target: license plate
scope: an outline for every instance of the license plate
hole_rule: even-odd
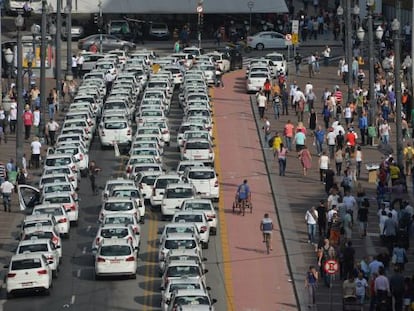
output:
[[[21,284],[23,288],[24,287],[29,287],[33,285],[33,282],[26,282]]]
[[[201,157],[201,155],[194,155],[195,160],[196,159],[200,159]]]
[[[110,260],[111,265],[112,264],[116,264],[120,263],[120,260]]]

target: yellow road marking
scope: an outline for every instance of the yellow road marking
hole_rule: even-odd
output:
[[[223,187],[220,187],[218,209],[220,229],[220,234],[222,250],[223,262],[223,266],[224,280],[226,295],[226,310],[235,310],[234,302],[233,285],[231,264],[229,248],[229,244],[227,226],[225,219],[223,193]],[[213,102],[213,117],[215,125],[213,129],[213,136],[215,139],[215,167],[217,172],[219,176],[219,183],[222,184],[222,180],[223,176],[221,170],[219,143],[217,132],[217,126],[215,110],[215,105]],[[214,98],[214,86],[210,91],[211,98]]]

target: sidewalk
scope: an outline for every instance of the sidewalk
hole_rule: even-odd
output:
[[[312,137],[307,136],[307,145],[312,154],[312,167],[305,178],[302,174],[302,169],[296,152],[292,152],[288,155],[286,177],[280,177],[278,173],[278,163],[274,160],[272,150],[265,145],[263,152],[275,201],[284,238],[284,242],[288,253],[293,279],[302,310],[307,309],[307,293],[304,288],[304,278],[309,265],[317,265],[314,247],[307,243],[307,229],[304,219],[306,211],[313,205],[317,206],[320,199],[328,198],[324,191],[324,186],[319,179],[318,157],[315,148],[312,144]],[[364,157],[360,180],[370,199],[368,234],[364,239],[359,238],[357,223],[353,227],[352,241],[355,252],[355,258],[358,262],[367,255],[372,256],[378,254],[385,249],[381,246],[378,231],[377,205],[375,199],[375,184],[368,183],[368,173],[364,165],[372,163],[380,163],[383,156],[376,147],[364,146],[362,150]],[[306,75],[297,76],[292,74],[289,78],[288,85],[295,79],[302,90],[308,80],[312,82],[316,96],[315,110],[319,114],[318,119],[320,124],[322,107],[320,99],[325,88],[332,89],[335,85],[339,85],[342,91],[346,93],[347,88],[336,75],[336,66],[321,67],[321,73],[311,79]],[[342,283],[337,274],[331,292],[321,282],[317,290],[317,310],[326,310],[337,309],[342,306]],[[289,118],[295,126],[298,120],[294,112],[289,111],[289,116],[283,116],[278,120],[274,119],[273,112],[270,107],[266,114],[271,122],[272,130],[283,134],[283,126]],[[414,252],[409,248],[408,253],[408,263],[405,270],[404,275],[411,276],[414,271]],[[256,105],[252,96],[252,107],[256,116],[257,128],[261,135],[263,144],[262,123],[258,118]],[[391,136],[391,145],[395,147],[395,124],[390,124],[393,128]],[[306,112],[304,125],[308,126]]]

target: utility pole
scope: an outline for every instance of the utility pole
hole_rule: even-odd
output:
[[[72,11],[72,0],[67,0],[66,3],[65,13],[66,15],[66,25],[67,45],[67,69],[66,80],[69,80],[68,81],[73,79],[72,64],[72,36],[71,32],[72,24],[72,15],[71,17]]]
[[[367,19],[368,27],[368,38],[369,70],[369,121],[369,125],[373,125],[375,121],[376,115],[377,105],[375,95],[375,88],[374,57],[374,47],[373,26],[372,13],[374,2],[367,1],[368,21]]]
[[[56,86],[58,98],[59,103],[60,102],[61,88],[61,78],[62,80],[61,73],[61,38],[62,26],[61,9],[62,5],[61,0],[57,0],[56,13],[56,34],[55,38],[56,42],[55,43],[56,51],[55,55],[56,61]]]
[[[99,33],[99,43],[100,49],[99,47],[100,53],[103,53],[103,49],[102,44],[103,39],[102,35],[103,29],[103,17],[102,6],[102,2],[103,1],[99,0],[98,4],[99,10],[99,17],[98,21]]]
[[[41,137],[43,137],[45,124],[46,124],[45,119],[47,107],[46,102],[46,44],[46,40],[47,22],[46,18],[47,18],[46,14],[47,0],[42,0],[42,4],[41,27],[41,39],[40,62],[41,60],[40,67],[40,91],[41,111],[41,115],[39,129],[39,133]]]
[[[348,73],[347,84],[348,88],[347,93],[347,102],[350,103],[353,101],[353,87],[352,89],[353,84],[352,63],[353,58],[352,55],[352,30],[351,7],[351,0],[345,0],[346,4],[346,27],[345,32],[346,44],[345,42],[348,69]]]

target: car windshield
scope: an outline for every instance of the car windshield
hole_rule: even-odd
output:
[[[133,209],[133,203],[131,202],[107,202],[106,204],[105,202],[104,209],[107,211],[128,211]]]
[[[66,167],[62,167],[60,168],[52,168],[45,170],[44,174],[46,175],[55,174],[70,174],[70,169]],[[65,176],[62,176],[63,180],[65,180]]]
[[[188,178],[193,179],[199,180],[204,179],[211,179],[215,178],[215,173],[211,171],[192,171],[188,173]]]
[[[159,130],[158,128],[156,129],[140,129],[137,131],[137,135],[149,135],[154,134],[158,135],[159,134]]]
[[[41,221],[37,221],[24,223],[23,228],[24,229],[33,227],[38,226],[49,226],[54,225],[52,221],[50,220],[43,220]]]
[[[66,177],[64,176],[60,176],[62,177],[52,177],[42,178],[41,181],[42,184],[49,184],[58,182],[62,182],[66,181]]]
[[[164,189],[166,188],[168,184],[176,183],[180,181],[180,179],[178,178],[160,178],[162,179],[158,179],[156,183],[155,188],[160,189]]]
[[[65,184],[67,185],[57,185],[45,186],[44,191],[45,193],[62,192],[68,192],[72,191],[70,184]]]
[[[184,289],[190,290],[193,289],[201,289],[200,283],[178,283],[176,284],[171,284],[169,290],[170,293],[172,293],[177,290]]]
[[[118,217],[106,217],[104,221],[104,224],[123,224],[127,225],[129,224],[133,224],[133,220],[132,217],[116,216]]]
[[[41,260],[37,258],[32,258],[34,259],[13,260],[11,266],[11,270],[21,270],[32,269],[41,268],[42,266]]]
[[[203,222],[203,218],[202,215],[198,214],[182,214],[174,217],[174,222]]]
[[[178,297],[175,300],[173,305],[179,305],[177,306],[184,305],[209,305],[209,300],[207,296],[187,296],[187,295],[182,297]]]
[[[59,196],[57,197],[49,197],[44,199],[44,201],[52,203],[56,203],[60,204],[65,203],[71,203],[71,199],[70,196]]]
[[[157,177],[158,176],[151,175],[147,175],[149,176],[144,176],[141,181],[141,183],[148,185],[148,186],[153,185],[154,185],[155,181]]]
[[[48,246],[46,243],[42,243],[43,244],[41,244],[21,245],[18,250],[18,253],[21,254],[27,252],[48,252]]]
[[[176,233],[189,233],[193,234],[194,232],[194,227],[186,226],[187,227],[180,226],[178,227],[168,227],[167,226],[165,234]]]
[[[269,56],[268,58],[275,62],[280,62],[284,60],[283,57],[284,56],[278,55],[272,55],[274,56]]]
[[[129,246],[125,245],[113,245],[109,246],[102,246],[100,251],[100,255],[103,256],[109,257],[122,256],[126,256],[131,255],[131,249]]]
[[[123,129],[127,128],[127,123],[125,122],[112,122],[108,123],[105,123],[104,126],[105,129]]]
[[[199,276],[199,270],[197,266],[192,266],[185,265],[181,266],[173,266],[169,267],[166,273],[166,276],[171,277],[179,277],[183,276],[190,277],[194,277]]]
[[[161,171],[160,167],[158,165],[154,166],[148,165],[144,165],[146,166],[135,166],[134,169],[135,174],[136,172],[145,171]]]
[[[120,238],[124,238],[128,236],[129,234],[128,229],[126,228],[115,228],[105,229],[105,228],[101,230],[101,236],[104,238],[114,238],[112,237]]]
[[[170,239],[172,240],[166,240],[165,244],[165,248],[168,249],[192,249],[196,247],[196,242],[193,240],[187,240],[189,239],[184,240],[180,240],[174,239],[175,240]]]
[[[185,147],[185,148],[189,150],[202,149],[208,149],[210,148],[210,144],[207,142],[188,142]]]
[[[140,157],[131,158],[129,162],[129,165],[133,165],[143,163],[154,163],[156,162],[154,158],[152,156],[150,157]],[[139,154],[137,154],[134,152],[132,152],[132,155],[137,155],[139,156]],[[142,170],[140,169],[139,169],[137,170]]]
[[[38,231],[30,234],[26,234],[24,238],[24,240],[30,240],[34,237],[37,237],[39,239],[44,239],[42,238],[51,239],[53,238],[53,233],[49,231]]]
[[[63,212],[61,208],[38,208],[40,209],[35,209],[35,211],[40,213],[43,214],[48,214],[52,215],[57,216],[63,215]]]
[[[127,197],[138,198],[139,196],[139,192],[136,190],[114,190],[112,194],[112,196],[117,197]]]
[[[177,198],[191,198],[193,195],[193,190],[190,188],[171,188],[173,189],[168,189],[166,192],[166,198],[172,199]]]
[[[74,155],[76,155],[78,152],[78,148],[74,148],[76,147],[72,148],[68,148],[56,149],[54,153],[57,154],[69,154],[67,153]]]
[[[205,210],[210,211],[211,209],[211,205],[208,203],[201,203],[195,202],[191,202],[189,203],[185,203],[184,209],[199,210]]]
[[[56,166],[69,165],[71,162],[71,158],[69,157],[64,157],[60,158],[46,158],[46,166]]]

